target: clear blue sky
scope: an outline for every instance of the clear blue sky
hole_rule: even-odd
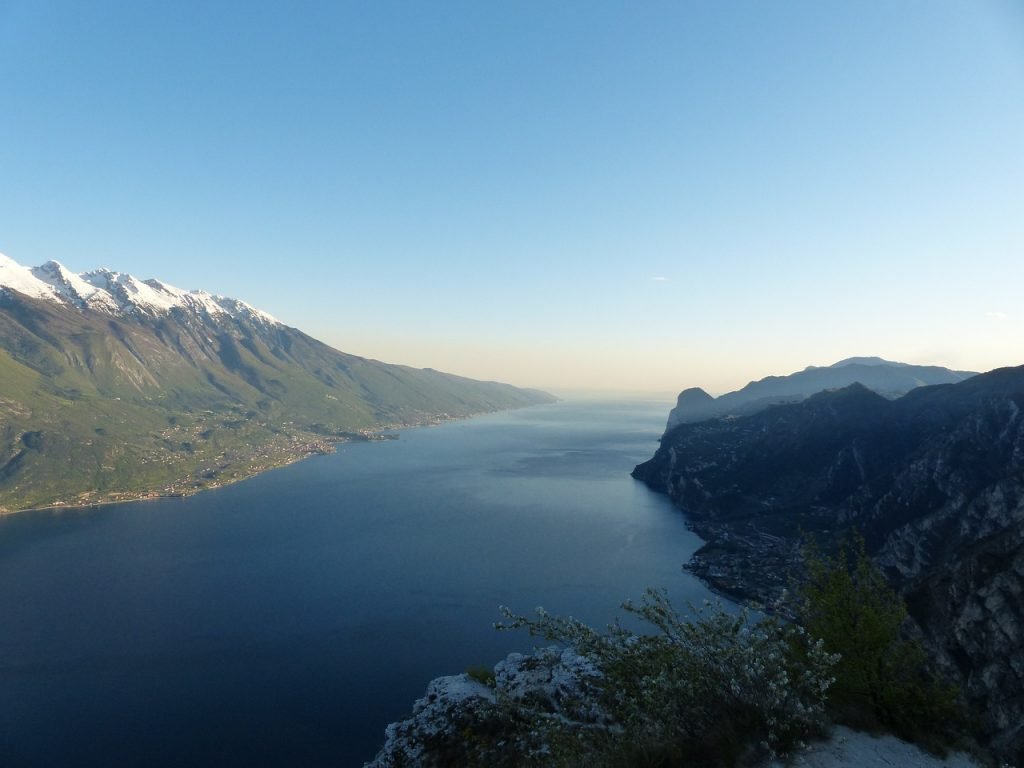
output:
[[[313,3],[0,0],[0,251],[29,266],[55,258],[78,272],[101,266],[242,298],[341,349],[381,359],[536,386],[675,390],[695,384],[719,392],[763,376],[861,354],[980,370],[1024,361],[1024,3],[996,0],[893,2],[333,2]]]

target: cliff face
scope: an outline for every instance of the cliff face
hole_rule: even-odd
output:
[[[800,569],[799,542],[802,531],[828,541],[854,529],[863,532],[869,550],[906,597],[911,614],[942,669],[962,686],[994,747],[1009,761],[1024,762],[1024,497],[1024,371],[1023,367],[993,371],[958,383],[917,389],[897,400],[889,401],[858,385],[814,396],[799,404],[777,406],[746,417],[683,424],[666,433],[654,458],[634,469],[634,476],[670,496],[707,543],[689,567],[724,593],[773,604]]]
[[[952,559],[945,568],[932,570],[909,586],[906,595],[912,614],[919,618],[924,641],[948,676],[959,681],[972,711],[980,714],[994,751],[1016,765],[1024,764],[1024,596],[1024,524],[1017,522],[998,534],[985,538]]]

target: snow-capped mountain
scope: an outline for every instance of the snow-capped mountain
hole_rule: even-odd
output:
[[[211,294],[202,290],[186,291],[154,279],[141,280],[129,274],[100,269],[78,274],[72,272],[57,261],[50,261],[38,267],[24,267],[0,252],[0,290],[12,290],[33,298],[46,300],[81,309],[93,310],[117,316],[162,315],[178,309],[191,313],[211,316],[226,315],[234,319],[242,318],[274,325],[281,324],[274,317],[240,300]]]
[[[240,301],[102,269],[77,275],[55,261],[29,269],[0,254],[0,511],[56,504],[79,504],[136,497],[140,494],[189,492],[229,481],[329,448],[331,441],[354,439],[393,425],[414,424],[552,401],[545,393],[370,360],[336,350]]]

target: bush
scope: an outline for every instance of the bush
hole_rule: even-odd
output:
[[[498,628],[527,628],[532,634],[570,646],[593,662],[593,678],[588,682],[612,726],[598,733],[586,731],[586,742],[576,739],[576,753],[587,754],[589,764],[613,766],[734,765],[741,757],[759,752],[784,753],[823,727],[825,695],[831,682],[830,670],[836,659],[797,627],[769,619],[753,624],[745,613],[730,615],[719,606],[706,605],[696,616],[683,618],[674,609],[663,591],[649,590],[639,605],[627,604],[624,608],[657,631],[651,634],[636,634],[616,624],[601,633],[575,620],[555,617],[538,608],[537,618],[518,617],[503,609],[508,622]],[[553,743],[572,744],[572,730],[556,718],[544,724]]]
[[[493,668],[485,665],[473,665],[466,669],[467,675],[472,679],[486,686],[493,688],[496,682],[495,675]]]
[[[856,538],[842,546],[835,557],[826,557],[812,547],[804,554],[809,578],[804,590],[798,618],[812,636],[821,638],[827,651],[839,655],[840,659],[834,670],[836,680],[829,692],[829,710],[835,720],[860,728],[884,728],[907,740],[915,741],[938,752],[948,740],[948,724],[960,721],[954,689],[938,684],[926,671],[926,655],[920,644],[905,637],[903,629],[907,614],[905,604],[865,552],[863,538]]]

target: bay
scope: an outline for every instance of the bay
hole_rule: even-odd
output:
[[[539,606],[601,626],[616,617],[622,600],[639,597],[647,586],[665,587],[678,605],[712,598],[706,588],[679,567],[701,543],[667,501],[628,476],[633,466],[653,454],[670,401],[569,401],[402,432],[398,440],[341,445],[335,455],[316,457],[220,490],[184,499],[167,499],[90,509],[17,514],[0,519],[0,766],[254,766],[261,765],[358,766],[375,754],[387,723],[404,717],[431,678],[498,661],[511,651],[530,651],[535,642],[524,634],[495,632],[499,604],[526,613]]]

